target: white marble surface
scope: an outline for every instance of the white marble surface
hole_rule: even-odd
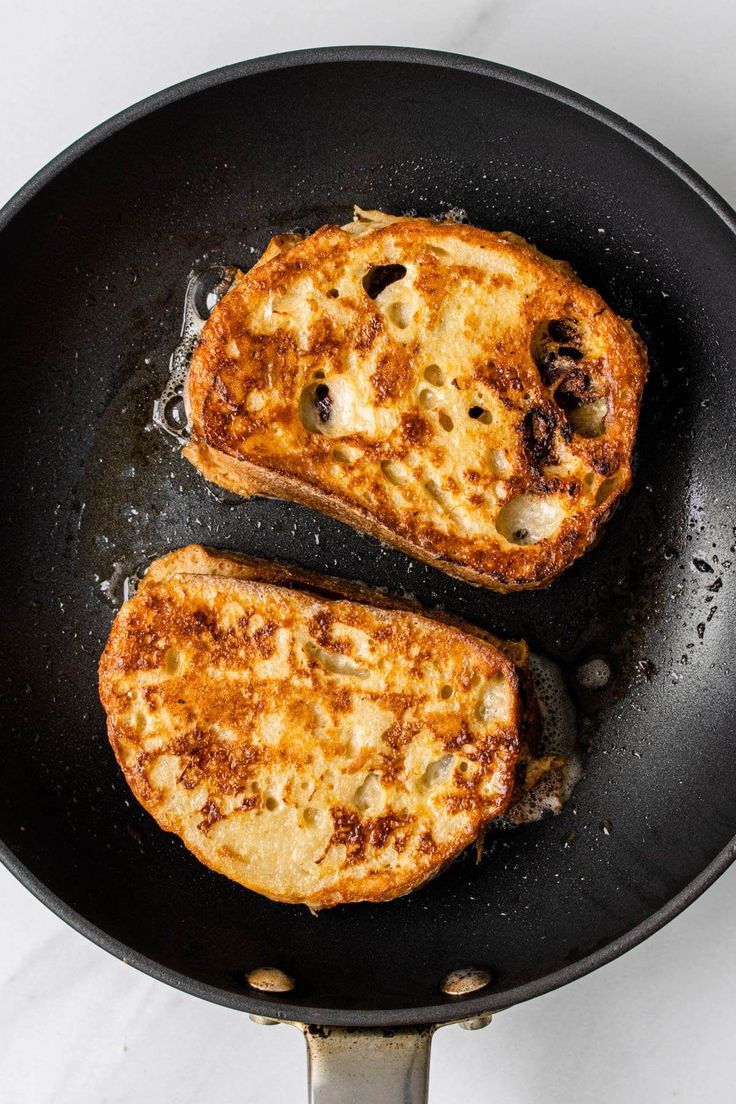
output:
[[[76,136],[136,99],[190,75],[250,56],[307,46],[350,43],[409,44],[476,54],[540,74],[595,98],[656,135],[703,174],[732,204],[736,202],[736,65],[736,7],[724,1],[556,0],[553,6],[541,0],[458,0],[440,4],[427,0],[374,0],[369,6],[334,0],[271,0],[266,4],[225,0],[209,5],[193,0],[28,0],[21,5],[2,0],[3,56],[0,74],[0,202]],[[65,927],[2,870],[0,883],[0,1104],[202,1104],[223,1100],[268,1104],[305,1098],[303,1044],[295,1030],[258,1028],[242,1016],[173,991],[122,965]],[[704,897],[656,937],[624,958],[563,990],[499,1016],[486,1032],[471,1033],[446,1028],[436,1037],[432,1074],[432,1102],[547,1104],[656,1104],[674,1099],[692,1104],[727,1104],[736,1099],[734,1045],[736,1034],[736,870],[731,870]]]

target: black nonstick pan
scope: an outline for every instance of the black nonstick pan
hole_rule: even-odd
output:
[[[0,645],[2,651],[0,832],[4,862],[41,900],[89,938],[164,982],[258,1016],[310,1025],[315,1093],[321,1099],[421,1099],[430,1025],[482,1017],[573,980],[633,946],[678,913],[720,874],[736,854],[734,531],[736,364],[736,221],[724,203],[675,157],[627,123],[563,89],[483,61],[411,50],[355,48],[304,52],[248,62],[189,81],[128,110],[77,143],[31,181],[0,215],[0,303],[2,363]],[[458,207],[478,226],[518,231],[550,255],[563,257],[645,336],[652,360],[638,438],[635,485],[597,546],[547,591],[503,597],[460,584],[339,524],[283,502],[215,497],[151,419],[153,404],[167,378],[189,274],[230,262],[247,268],[274,232],[348,220],[353,204],[434,215]],[[561,815],[491,835],[483,862],[468,854],[424,889],[389,904],[343,907],[321,914],[269,902],[206,870],[133,801],[108,748],[97,694],[96,663],[127,580],[156,554],[193,541],[285,560],[415,595],[507,636],[520,636],[562,668],[575,703],[585,774]],[[280,992],[252,987],[246,975],[265,966],[284,972]],[[596,690],[575,674],[592,657],[612,677]],[[473,969],[461,996],[442,991],[448,974]]]

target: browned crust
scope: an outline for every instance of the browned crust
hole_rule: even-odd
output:
[[[201,842],[182,831],[181,822],[151,786],[146,755],[141,756],[134,729],[120,721],[121,701],[117,678],[130,670],[154,671],[165,649],[181,630],[171,606],[183,600],[175,589],[191,587],[187,581],[199,578],[211,601],[227,600],[228,588],[249,587],[267,595],[286,588],[323,604],[327,614],[361,621],[360,609],[368,606],[385,611],[385,616],[411,619],[401,631],[421,635],[432,622],[432,641],[473,652],[514,690],[519,685],[512,661],[496,649],[490,637],[476,629],[471,634],[444,619],[440,626],[435,619],[420,615],[410,603],[372,592],[360,584],[344,582],[234,554],[213,553],[196,545],[164,557],[152,564],[136,595],[117,615],[100,662],[100,698],[108,716],[108,733],[111,745],[132,792],[163,829],[178,834],[202,863],[251,889],[286,903],[307,903],[315,909],[358,900],[383,901],[407,893],[439,872],[474,839],[487,822],[505,811],[512,796],[518,754],[519,698],[515,695],[512,718],[494,752],[493,778],[504,783],[492,809],[487,801],[484,815],[479,819],[468,805],[475,819],[463,832],[433,849],[430,838],[427,849],[410,868],[351,876],[349,864],[340,878],[307,901],[243,876],[228,858],[214,857],[203,836]],[[376,824],[365,830],[395,845],[402,824]],[[219,821],[217,786],[201,812],[206,827]],[[248,579],[205,573],[239,569],[252,573]],[[191,568],[195,573],[177,574],[177,568]],[[252,582],[259,574],[269,580]]]
[[[504,640],[455,614],[439,609],[428,611],[416,599],[380,591],[361,582],[315,572],[299,565],[267,560],[230,550],[219,550],[196,544],[192,544],[159,557],[150,564],[139,586],[139,590],[163,581],[175,574],[184,573],[199,573],[217,576],[230,574],[234,568],[238,576],[286,587],[295,586],[305,592],[328,598],[342,598],[346,600],[389,610],[403,610],[419,614],[429,619],[450,625],[493,645],[507,656],[519,671],[527,671],[528,647],[525,641]],[[528,683],[528,693],[533,697],[533,684]],[[245,576],[241,575],[242,570],[249,573]]]
[[[542,730],[542,717],[538,698],[528,663],[529,649],[525,640],[504,640],[457,615],[440,609],[429,612],[414,598],[402,597],[376,590],[360,582],[313,572],[299,565],[264,560],[231,550],[224,551],[193,544],[164,555],[152,562],[141,581],[141,588],[160,582],[183,570],[213,575],[246,572],[248,577],[281,586],[295,586],[306,592],[329,598],[339,598],[390,610],[404,610],[421,614],[439,622],[451,625],[492,645],[504,654],[515,666],[520,699],[519,733],[521,762],[527,761],[535,755]]]
[[[187,848],[205,867],[236,882],[251,891],[282,904],[305,904],[314,912],[347,904],[387,902],[406,895],[426,884],[445,871],[485,830],[487,825],[506,811],[514,795],[514,771],[509,769],[506,798],[495,813],[472,831],[459,838],[453,846],[444,848],[441,857],[430,866],[415,866],[403,877],[397,878],[395,867],[387,880],[386,875],[363,876],[356,887],[356,880],[347,877],[332,884],[329,890],[304,900],[301,896],[275,893],[272,887],[240,878],[223,869],[223,863],[214,861],[209,853],[189,840],[182,840]],[[181,838],[180,824],[175,820],[167,817],[159,810],[151,809],[150,792],[140,773],[127,767],[124,760],[125,737],[109,718],[107,725],[108,739],[119,766],[131,791],[140,804],[154,819],[160,828]]]
[[[260,494],[293,500],[347,523],[461,579],[503,592],[547,585],[599,538],[602,528],[631,481],[631,456],[646,370],[646,348],[628,323],[614,315],[597,293],[580,283],[565,264],[553,261],[519,239],[470,227],[406,219],[372,231],[356,241],[336,227],[325,227],[245,275],[212,313],[191,363],[188,385],[192,439],[183,454],[209,479],[241,495]],[[423,518],[394,508],[379,482],[370,486],[373,503],[358,502],[347,474],[342,484],[327,480],[324,471],[333,441],[293,423],[294,412],[287,413],[282,428],[294,445],[292,455],[270,456],[258,417],[247,414],[242,400],[253,379],[262,381],[262,365],[267,359],[273,387],[279,387],[278,364],[291,366],[302,362],[285,330],[248,346],[248,305],[282,290],[306,271],[327,286],[336,279],[351,250],[363,249],[370,260],[389,247],[394,255],[415,255],[445,240],[449,250],[459,245],[492,252],[512,261],[530,285],[524,307],[530,335],[536,319],[572,313],[593,329],[596,347],[606,349],[594,368],[611,407],[603,438],[572,437],[570,448],[592,474],[593,492],[539,472],[533,456],[522,454],[509,485],[514,493],[565,494],[565,518],[554,537],[524,546],[465,538],[461,531],[440,532]],[[543,410],[553,392],[541,380],[528,350],[524,355],[515,344],[495,349],[494,376],[513,406],[524,387]],[[350,339],[359,350],[364,332],[370,347],[386,339],[386,327],[374,303],[366,297],[350,305],[355,323]],[[391,347],[390,360],[373,379],[377,404],[405,386],[407,350]],[[419,416],[415,432],[406,421],[402,441],[427,449],[426,420]],[[251,350],[235,365],[224,349],[232,333]],[[333,339],[329,324],[309,352],[330,359]],[[432,301],[432,266],[428,261],[417,280]],[[397,455],[390,443],[374,448],[376,459]],[[563,413],[557,410],[558,431],[570,435]],[[594,493],[614,475],[599,503]],[[252,427],[233,432],[229,424]]]

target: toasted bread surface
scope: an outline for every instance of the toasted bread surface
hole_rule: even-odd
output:
[[[197,574],[245,579],[295,588],[327,598],[341,598],[387,609],[405,610],[430,616],[419,602],[407,596],[401,597],[371,588],[358,581],[323,575],[293,564],[265,560],[229,550],[224,551],[193,544],[172,551],[154,560],[148,568],[140,583],[140,589],[162,581],[178,574]],[[500,650],[515,665],[521,706],[519,721],[520,767],[526,764],[526,771],[517,770],[517,789],[529,790],[544,772],[559,765],[559,760],[554,757],[535,758],[542,725],[539,703],[529,667],[529,648],[524,640],[501,639],[486,630],[444,610],[436,609],[431,612],[432,619],[454,626],[491,644]]]
[[[388,609],[294,588],[293,577],[267,583],[242,576],[255,561],[221,556],[218,575],[198,573],[209,553],[191,548],[176,560],[154,565],[135,595],[118,613],[100,664],[100,693],[112,746],[134,794],[163,827],[176,833],[205,864],[271,899],[322,908],[362,900],[387,900],[407,892],[433,876],[505,810],[512,796],[519,748],[519,695],[514,665],[490,642],[405,609]],[[188,562],[194,573],[171,573]]]
[[[469,226],[366,212],[346,229],[328,225],[302,241],[280,238],[258,265],[240,277],[211,314],[193,357],[185,390],[192,438],[183,453],[209,480],[243,495],[259,493],[298,501],[343,520],[457,576],[502,591],[546,585],[592,544],[631,479],[631,457],[646,369],[646,350],[634,331],[562,263],[551,260],[513,234],[496,234]]]

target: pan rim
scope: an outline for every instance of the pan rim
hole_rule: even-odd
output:
[[[119,959],[156,979],[206,1000],[252,1014],[293,1022],[358,1028],[411,1026],[448,1023],[513,1006],[568,984],[624,954],[660,929],[699,897],[736,859],[736,836],[685,888],[651,916],[580,960],[514,988],[456,1001],[447,999],[432,1005],[377,1010],[331,1009],[259,998],[205,983],[167,967],[130,948],[94,924],[47,887],[4,842],[0,840],[0,861],[38,900],[72,928]],[[180,99],[231,81],[288,68],[346,62],[393,62],[456,70],[507,82],[553,99],[592,118],[636,144],[686,184],[721,220],[736,237],[736,213],[716,191],[667,147],[615,113],[578,94],[545,79],[486,60],[452,53],[407,47],[361,46],[337,46],[301,50],[259,57],[219,68],[172,85],[130,106],[83,135],[33,175],[0,209],[0,234],[35,196],[72,162],[130,124]]]

